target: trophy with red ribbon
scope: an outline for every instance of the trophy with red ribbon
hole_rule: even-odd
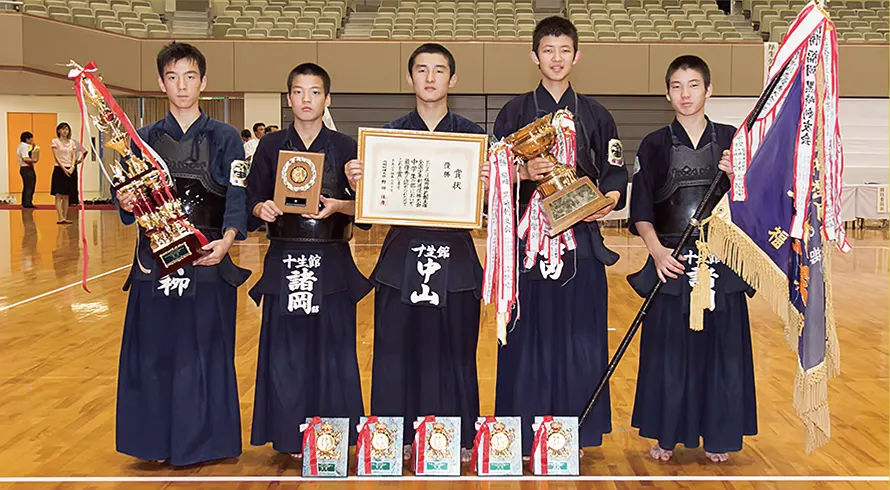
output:
[[[173,186],[172,177],[163,159],[140,138],[130,120],[117,103],[102,81],[94,61],[83,67],[72,61],[67,65],[71,68],[68,77],[76,82],[74,88],[80,108],[84,128],[90,132],[90,120],[98,130],[107,134],[109,138],[104,147],[114,150],[122,156],[109,164],[110,172],[103,163],[100,167],[116,193],[128,193],[134,196],[133,213],[138,224],[149,239],[153,255],[160,266],[159,279],[207,254],[202,248],[209,243],[208,239],[190,223]],[[131,144],[139,148],[142,156],[137,156],[131,149]],[[90,115],[89,105],[96,111]]]

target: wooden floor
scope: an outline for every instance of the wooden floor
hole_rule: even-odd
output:
[[[260,317],[261,313],[245,294],[258,277],[267,244],[257,233],[231,250],[235,262],[256,272],[240,291],[236,353],[245,446],[239,459],[180,469],[140,462],[114,451],[114,415],[116,374],[126,297],[120,289],[132,257],[135,229],[122,226],[113,211],[89,211],[85,218],[89,251],[89,295],[78,286],[82,265],[76,225],[56,226],[55,211],[0,211],[0,477],[279,477],[299,479],[299,466],[269,448],[248,446]],[[637,340],[612,379],[613,429],[600,448],[588,449],[582,461],[582,475],[623,478],[669,477],[682,481],[630,480],[594,483],[605,488],[689,488],[887,488],[887,481],[776,481],[775,477],[888,477],[888,235],[886,230],[851,231],[854,252],[833,259],[835,303],[842,358],[842,375],[830,383],[832,441],[807,457],[804,452],[804,431],[790,403],[795,360],[784,342],[780,321],[759,297],[751,301],[760,432],[727,465],[708,464],[701,450],[678,450],[672,463],[653,463],[645,453],[651,443],[638,437],[630,425],[637,361]],[[609,270],[610,300],[610,353],[615,349],[641,303],[624,280],[626,275],[642,267],[646,254],[641,241],[619,228],[606,228],[606,241],[622,258]],[[482,414],[493,411],[497,349],[493,315],[485,309],[478,353]],[[399,486],[429,485],[446,489],[456,485],[574,488],[595,484],[587,481],[522,481],[479,484],[473,475],[460,480],[429,483],[406,478],[385,483],[352,479],[332,485]],[[369,295],[358,306],[359,357],[367,408],[369,398],[372,343],[373,296]],[[131,488],[263,488],[295,484],[291,482],[219,482],[170,481],[126,483]],[[353,249],[362,273],[369,274],[378,256],[385,229],[357,233]],[[113,488],[125,482],[45,482],[19,483],[0,479],[0,487],[59,488]],[[723,483],[694,481],[692,477],[742,477]],[[772,481],[751,480],[766,477]]]

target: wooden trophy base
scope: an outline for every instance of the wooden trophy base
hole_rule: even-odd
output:
[[[586,176],[576,180],[543,200],[543,207],[550,224],[549,236],[554,237],[568,229],[583,219],[613,203],[612,199],[603,195],[593,184],[591,180]]]
[[[197,235],[191,233],[152,253],[160,269],[158,277],[160,279],[181,268],[194,262],[200,258],[210,253],[202,249],[204,245]]]

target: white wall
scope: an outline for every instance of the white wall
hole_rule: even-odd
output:
[[[849,184],[860,184],[868,182],[888,184],[888,160],[890,160],[890,140],[887,135],[890,130],[890,113],[887,99],[858,99],[842,98],[839,103],[840,130],[844,149],[845,162],[844,183]],[[756,103],[757,98],[713,98],[708,101],[707,112],[710,118],[715,121],[733,125],[738,127]]]
[[[4,161],[8,160],[7,121],[7,114],[11,112],[32,113],[58,113],[57,122],[68,122],[72,129],[72,137],[76,139],[79,135],[81,127],[81,118],[79,108],[75,96],[38,96],[0,95],[0,156]],[[97,197],[99,190],[99,171],[97,163],[88,158],[81,170],[84,174],[84,196],[88,199]],[[8,170],[4,168],[0,175],[0,196],[4,196],[9,193]],[[89,146],[89,142],[85,141],[83,146]],[[9,166],[11,162],[4,162]]]
[[[281,127],[281,98],[280,94],[256,93],[244,93],[244,127],[252,130],[253,124],[260,121],[266,125],[276,125]]]

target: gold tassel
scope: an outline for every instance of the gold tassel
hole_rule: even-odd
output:
[[[700,227],[700,235],[702,238],[696,242],[698,253],[698,262],[696,268],[696,282],[692,289],[690,299],[689,322],[689,328],[694,331],[702,331],[704,327],[704,311],[710,309],[711,301],[710,293],[712,280],[709,269],[707,265],[707,260],[710,254],[707,246],[703,238],[703,227]]]

